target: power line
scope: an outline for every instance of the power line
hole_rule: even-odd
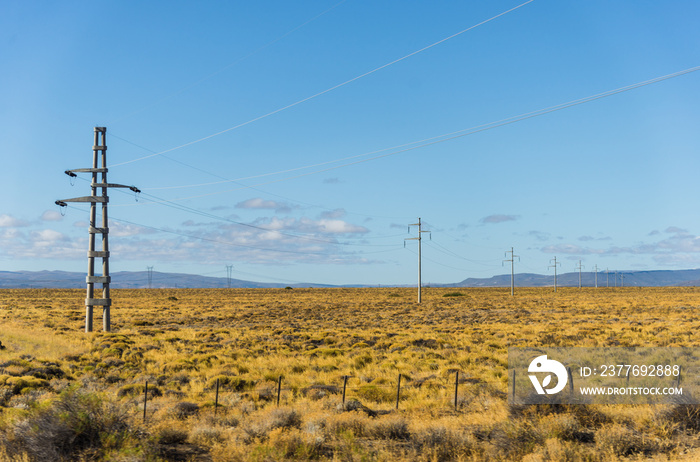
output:
[[[178,198],[172,200],[179,201],[236,191],[271,184],[321,173],[415,150],[508,125],[597,100],[687,74],[700,70],[700,66],[695,66],[684,70],[651,79],[575,100],[492,122],[399,145],[392,147],[312,165],[218,182],[179,186],[172,187],[172,189],[203,186],[226,183],[234,183],[244,180],[276,175],[363,157],[380,152],[391,151],[387,153],[323,169],[248,186],[209,193]],[[146,157],[151,157],[161,153],[157,153]]]
[[[521,4],[496,15],[492,17],[449,36],[422,48],[367,72],[317,93],[262,115],[220,131],[178,146],[146,156],[117,164],[112,167],[114,167],[132,163],[187,147],[237,129],[286,110],[330,92],[388,67],[436,46],[458,36],[518,9],[530,3],[535,0],[529,0]]]
[[[263,183],[251,186],[239,183],[239,181],[245,179],[256,178],[256,176],[235,180],[229,179],[220,175],[183,162],[168,156],[163,155],[162,157],[173,162],[203,173],[222,179],[221,181],[205,183],[193,185],[165,187],[145,188],[149,190],[182,189],[182,188],[206,186],[219,184],[232,183],[239,185],[240,187],[235,189],[213,193],[216,194],[241,190],[250,189],[266,195],[277,197],[281,198],[285,200],[329,211],[335,210],[321,205],[313,204],[259,189],[255,186],[261,186],[271,183]],[[403,219],[407,217],[391,216],[383,216],[349,211],[345,211],[347,214],[367,217]],[[112,136],[133,145],[150,152],[156,152],[148,148],[136,144],[119,136],[112,134]],[[301,168],[288,170],[290,171],[308,168],[302,166]],[[177,201],[193,198],[185,198],[173,199]],[[203,196],[193,196],[197,198]]]
[[[337,245],[372,247],[387,247],[392,246],[389,244],[362,244],[323,239],[290,233],[282,230],[271,228],[267,228],[237,221],[206,212],[190,207],[175,203],[169,200],[164,199],[148,194],[142,193],[150,203],[161,205],[208,218],[219,220],[237,225],[265,232],[274,232],[284,236],[314,242]],[[147,199],[152,198],[156,200]]]
[[[282,253],[288,253],[306,255],[331,255],[330,253],[326,253],[306,251],[298,251],[278,249],[274,249],[256,246],[252,246],[243,244],[238,244],[218,239],[213,239],[195,235],[180,232],[172,230],[168,230],[156,227],[138,223],[117,217],[112,216],[112,219],[118,222],[125,223],[160,232],[176,235],[183,237],[230,246],[258,250]],[[76,207],[68,206],[66,207],[81,210]],[[399,246],[395,246],[397,250]]]

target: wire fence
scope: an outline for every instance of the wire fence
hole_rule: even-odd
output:
[[[434,393],[432,397],[433,402],[456,412],[468,401],[467,393],[475,388],[482,390],[489,388],[488,393],[512,404],[523,404],[521,399],[516,399],[516,388],[522,388],[528,381],[523,382],[524,377],[516,377],[515,370],[509,371],[507,376],[508,390],[503,392],[504,383],[503,379],[489,380],[467,376],[464,372],[457,370],[450,370],[447,376],[440,377],[433,375],[419,379],[411,380],[409,375],[404,373],[397,374],[395,384],[376,384],[369,382],[359,385],[352,382],[362,379],[351,375],[343,375],[336,384],[326,384],[314,383],[302,388],[298,386],[284,387],[284,376],[278,376],[273,386],[262,386],[251,382],[231,380],[239,377],[220,376],[216,378],[204,389],[213,399],[213,412],[215,417],[223,406],[220,402],[223,393],[257,393],[258,400],[273,402],[278,408],[282,403],[289,404],[302,397],[312,396],[315,400],[329,395],[340,396],[342,410],[361,410],[372,416],[388,413],[401,408],[401,404],[411,398],[411,393],[422,388],[428,380],[434,381],[428,385]],[[669,386],[680,387],[682,383],[695,388],[700,377],[695,370],[685,369],[683,373],[669,378]],[[148,420],[148,400],[163,395],[158,387],[146,382],[143,395],[143,422]],[[569,398],[574,392],[575,382],[582,380],[574,375],[571,368],[567,368]],[[386,408],[379,410],[374,410],[362,404],[359,399],[368,400]],[[620,382],[629,388],[631,375],[619,376]],[[544,403],[540,399],[529,404]],[[687,397],[695,402],[691,395]],[[386,409],[388,403],[392,408]],[[683,404],[683,400],[676,403]]]
[[[428,380],[436,379],[440,383],[434,401],[458,411],[465,399],[464,390],[470,386],[491,386],[494,392],[504,399],[508,395],[500,389],[504,382],[500,380],[486,380],[469,376],[457,370],[444,377],[430,376],[421,380],[413,380],[410,388],[407,384],[409,378],[408,374],[398,374],[394,385],[366,383],[362,385],[354,385],[352,380],[359,380],[356,376],[348,375],[341,376],[342,381],[335,384],[326,384],[314,383],[302,388],[298,387],[283,387],[284,377],[279,375],[273,387],[263,387],[257,385],[253,387],[241,387],[239,383],[229,383],[228,377],[216,378],[212,386],[205,388],[212,396],[214,403],[214,415],[218,414],[220,408],[224,407],[220,402],[223,393],[234,393],[257,392],[259,399],[274,403],[278,407],[283,403],[287,404],[293,402],[300,396],[315,394],[319,397],[335,395],[341,398],[341,405],[344,409],[348,403],[353,402],[352,409],[361,409],[371,415],[386,413],[387,409],[375,411],[359,403],[359,399],[365,399],[368,392],[382,391],[380,399],[372,399],[373,402],[386,404],[391,402],[391,409],[399,411],[402,401],[406,401],[408,389],[414,390],[419,389]],[[149,397],[149,384],[147,380],[144,387],[143,400],[143,422],[148,420],[148,400],[161,395],[160,389],[151,384]],[[390,392],[393,399],[388,399]]]

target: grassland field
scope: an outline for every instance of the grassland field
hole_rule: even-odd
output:
[[[85,293],[81,290],[31,289],[0,289],[0,461],[89,460],[134,461],[261,461],[294,460],[381,461],[516,460],[537,461],[700,460],[700,409],[685,405],[565,405],[509,406],[506,399],[508,347],[700,346],[700,288],[559,288],[518,288],[512,298],[508,289],[423,288],[423,303],[417,305],[416,288],[337,288],[329,289],[176,289],[112,290],[112,332],[102,332],[101,308],[96,306],[93,333],[84,333]],[[457,409],[454,405],[455,375],[459,373]],[[398,375],[402,380],[398,410],[396,400]],[[341,392],[347,375],[345,403]]]

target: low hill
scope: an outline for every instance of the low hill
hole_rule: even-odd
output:
[[[690,270],[670,270],[610,272],[598,272],[597,277],[597,287],[615,286],[636,287],[687,286],[700,286],[700,268]],[[0,288],[85,288],[85,273],[58,271],[0,271]],[[177,273],[152,272],[152,288],[226,288],[229,284],[227,278]],[[431,283],[432,287],[510,287],[510,273],[486,278],[467,278],[460,282],[447,284]],[[148,288],[148,274],[145,270],[137,272],[118,272],[111,275],[111,288]],[[531,273],[517,273],[515,277],[515,286],[520,287],[548,287],[554,285],[554,276]],[[287,284],[283,283],[266,283],[236,279],[231,279],[231,288],[268,288],[299,287],[333,287],[335,286],[312,283]],[[571,272],[557,275],[557,285],[563,287],[575,287],[579,285],[579,272]],[[592,287],[596,285],[596,275],[592,272],[581,272],[581,286]],[[401,286],[410,287],[416,284],[407,284]],[[349,285],[344,287],[356,287],[362,285]]]

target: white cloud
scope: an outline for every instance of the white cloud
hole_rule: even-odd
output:
[[[110,236],[121,237],[140,235],[149,234],[153,234],[157,232],[155,230],[136,225],[129,224],[116,221],[111,221],[109,228],[109,232]]]
[[[54,210],[46,210],[41,216],[41,220],[44,221],[56,222],[64,220],[63,219],[63,217],[60,212],[58,212]]]
[[[29,222],[14,217],[3,213],[0,217],[0,227],[7,228],[13,228],[24,227],[29,226]]]
[[[28,232],[21,232],[12,229],[8,229],[0,233],[0,254],[16,260],[29,259],[54,259],[65,260],[85,257],[87,248],[86,237],[82,239],[73,239],[58,231],[51,229],[45,229]]]
[[[561,244],[546,246],[540,249],[543,253],[573,255],[592,255],[613,256],[625,254],[634,255],[650,255],[654,261],[660,264],[669,265],[695,264],[700,261],[700,236],[690,234],[687,230],[670,226],[665,232],[674,234],[658,241],[649,243],[642,242],[635,245],[622,247],[618,246],[613,246],[606,248],[584,247],[572,244]],[[580,241],[589,241],[594,240],[599,241],[607,240],[611,238],[585,239],[585,235]]]
[[[514,221],[521,218],[517,215],[493,214],[495,215],[490,215],[481,219],[480,222],[486,224],[493,224],[505,222],[510,221]]]
[[[366,233],[370,231],[366,228],[361,226],[353,225],[347,222],[340,220],[323,219],[318,222],[320,230],[323,232],[334,234],[343,234]]]
[[[295,263],[318,264],[364,264],[372,262],[363,255],[365,248],[346,244],[360,243],[356,241],[340,242],[345,239],[363,235],[369,232],[368,228],[337,218],[300,218],[271,216],[257,219],[248,226],[228,222],[197,223],[192,221],[183,223],[178,227],[162,231],[125,223],[113,219],[110,223],[110,251],[113,259],[121,261],[160,262],[229,262],[233,261],[269,265],[283,265]],[[87,242],[86,222],[79,222],[64,234],[59,228],[28,230],[21,228],[0,228],[0,257],[14,259],[79,261],[86,258]],[[338,210],[329,215],[342,215],[343,211]],[[5,223],[18,223],[5,217]]]
[[[604,250],[585,248],[577,245],[571,244],[557,244],[543,247],[541,251],[545,253],[556,254],[582,255],[595,254],[602,254],[606,252]]]
[[[528,235],[540,241],[545,241],[549,240],[551,237],[550,233],[539,231],[533,230],[528,232]]]
[[[326,211],[321,213],[321,218],[331,219],[335,219],[344,217],[346,215],[346,211],[342,208],[339,208],[332,211]]]
[[[608,241],[612,239],[613,238],[607,237],[594,237],[592,236],[586,235],[578,238],[579,241],[584,241],[582,242],[591,241]]]
[[[278,213],[287,213],[291,211],[293,207],[288,204],[271,200],[265,200],[261,198],[253,198],[245,201],[240,202],[236,204],[235,208],[248,209],[265,209],[274,210]]]
[[[672,227],[668,227],[665,231],[667,233],[687,233],[688,231],[684,229],[678,227],[670,226]]]

